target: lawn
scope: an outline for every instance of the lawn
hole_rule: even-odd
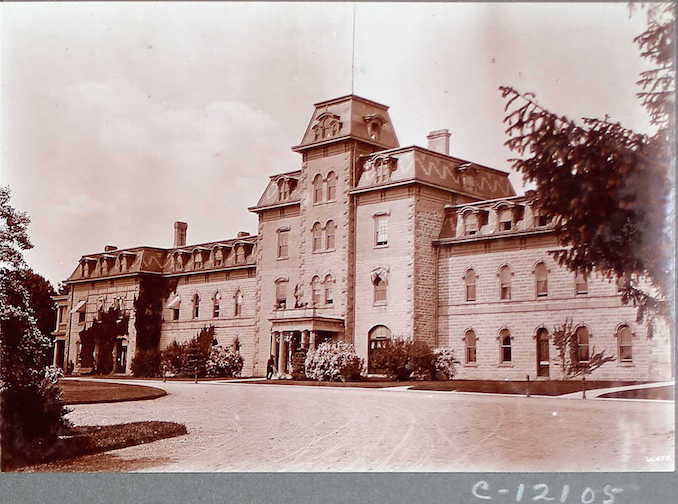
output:
[[[667,385],[669,386],[664,386],[640,389],[612,392],[604,394],[598,397],[605,398],[643,399],[674,400],[675,396],[674,385]]]
[[[422,381],[392,381],[368,379],[364,381],[350,382],[322,382],[307,380],[268,380],[245,382],[240,383],[250,383],[280,385],[330,386],[368,388],[380,388],[409,386],[411,390],[491,393],[523,395],[527,393],[527,381],[483,380]],[[529,388],[530,394],[555,396],[582,391],[583,387],[587,390],[639,384],[648,382],[620,381],[602,381],[588,380],[584,382],[577,380],[565,381],[550,380],[546,381],[529,381]]]
[[[67,435],[61,437],[53,448],[47,453],[43,453],[40,460],[35,465],[20,467],[18,471],[33,472],[58,472],[64,470],[73,463],[71,459],[79,456],[109,451],[146,443],[162,439],[185,435],[187,431],[185,425],[173,422],[153,421],[146,421],[100,426],[79,426],[71,428]]]
[[[79,380],[62,380],[58,383],[61,386],[66,404],[85,404],[111,402],[132,401],[137,400],[154,399],[166,395],[165,391],[158,388],[139,385],[122,384]]]

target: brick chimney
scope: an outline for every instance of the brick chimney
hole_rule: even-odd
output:
[[[117,250],[117,246],[110,245],[106,245],[104,248],[105,253],[106,252],[109,252]]]
[[[237,233],[237,237],[239,238],[246,237],[250,235],[249,232],[241,231]]]
[[[447,155],[449,155],[449,143],[451,134],[449,133],[448,129],[442,129],[440,130],[431,131],[427,136],[428,144],[428,149]]]
[[[187,228],[188,224],[184,222],[178,221],[174,223],[174,247],[182,247],[186,245]]]

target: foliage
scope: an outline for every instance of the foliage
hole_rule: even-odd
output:
[[[131,367],[132,375],[139,377],[156,377],[160,375],[160,364],[161,358],[159,350],[155,349],[150,349],[146,350],[137,350],[132,360]]]
[[[635,39],[641,50],[641,55],[655,65],[654,69],[642,73],[638,83],[642,90],[638,95],[657,131],[651,135],[636,133],[609,119],[583,118],[580,125],[567,117],[548,111],[536,103],[534,94],[520,92],[511,87],[500,87],[506,99],[507,146],[522,157],[511,160],[513,169],[523,174],[525,180],[537,184],[531,201],[545,213],[555,218],[555,232],[565,249],[552,252],[559,264],[573,271],[588,273],[595,270],[607,278],[623,279],[622,301],[638,307],[638,321],[646,317],[651,329],[654,316],[669,316],[673,284],[672,271],[671,224],[669,214],[671,180],[669,170],[672,164],[674,126],[675,74],[673,63],[673,7],[668,4],[654,4],[648,11],[648,29]],[[648,278],[652,285],[649,289],[641,283]]]
[[[29,293],[32,308],[36,318],[38,328],[44,337],[51,337],[51,333],[54,329],[56,324],[56,307],[51,297],[57,294],[51,283],[42,276],[31,269],[28,269],[23,272],[24,284]]]
[[[305,378],[305,363],[308,352],[306,348],[299,348],[293,353],[291,363],[291,374],[293,379],[298,380]]]
[[[206,375],[212,377],[237,377],[241,374],[243,366],[243,359],[239,352],[230,346],[225,348],[219,345],[214,347],[210,350],[209,357],[206,363]]]
[[[434,379],[447,380],[452,380],[456,372],[455,365],[460,363],[455,358],[453,349],[446,347],[442,347],[433,350],[433,357],[432,361],[433,375]]]
[[[25,282],[26,265],[23,256],[23,251],[32,248],[27,229],[31,219],[24,213],[16,210],[10,205],[10,192],[8,188],[0,188],[0,413],[2,417],[0,422],[1,462],[2,469],[12,467],[49,448],[54,444],[58,437],[70,424],[65,417],[67,413],[57,381],[61,371],[49,366],[49,356],[50,340],[41,333],[31,305],[31,297]]]
[[[162,313],[163,305],[170,292],[176,288],[177,280],[147,275],[141,277],[138,296],[134,301],[135,318],[134,325],[136,332],[136,351],[132,363],[132,373],[136,376],[158,376],[160,372],[160,353],[158,349],[162,322]]]
[[[569,379],[584,375],[588,375],[606,363],[614,360],[614,357],[606,355],[604,350],[596,353],[595,346],[591,347],[588,361],[579,361],[578,354],[578,343],[576,330],[571,319],[568,319],[562,324],[554,326],[553,333],[553,342],[557,352],[564,378]]]
[[[318,381],[340,381],[355,380],[359,379],[364,364],[362,359],[356,355],[353,345],[345,342],[340,341],[335,343],[329,342],[323,342],[314,350],[310,350],[307,355],[305,362],[305,373],[308,378]]]
[[[118,336],[126,335],[128,331],[129,316],[123,313],[120,308],[110,307],[107,311],[101,310],[97,313],[97,317],[93,321],[91,326],[80,331],[81,352],[83,367],[89,367],[90,361],[98,374],[108,374],[114,371],[114,365],[112,353]],[[97,362],[91,362],[93,358],[92,352],[96,344],[98,345]]]
[[[214,325],[210,325],[202,328],[194,338],[180,344],[174,341],[164,350],[161,353],[161,363],[164,373],[175,376],[193,376],[197,373],[198,376],[205,376],[207,369],[207,364],[213,346],[217,343],[214,337],[215,331]]]
[[[377,368],[384,369],[388,377],[400,381],[412,378],[424,378],[432,375],[433,353],[428,344],[422,341],[415,341],[407,339],[396,339],[390,341],[388,345],[381,351],[373,364]]]

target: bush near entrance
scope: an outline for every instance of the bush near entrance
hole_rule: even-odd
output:
[[[343,382],[347,381],[360,379],[361,373],[364,366],[363,360],[357,355],[352,344],[339,341],[334,343],[330,342],[326,342],[322,343],[314,350],[309,351],[304,364],[305,374],[309,379],[320,381],[339,381]]]
[[[433,352],[427,343],[420,341],[415,341],[403,339],[394,339],[380,352],[377,358],[379,361],[374,363],[375,367],[384,369],[389,379],[400,381],[408,380],[412,378],[422,379],[429,378],[434,374],[433,365],[434,359]]]

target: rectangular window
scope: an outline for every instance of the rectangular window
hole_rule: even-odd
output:
[[[384,246],[388,244],[388,221],[387,216],[376,216],[375,219],[375,246]]]
[[[545,280],[537,280],[536,284],[537,292],[537,296],[547,296],[548,292],[548,285],[547,280],[543,279]]]
[[[476,288],[475,284],[470,284],[472,285],[466,285],[466,301],[475,301],[476,299]]]
[[[176,308],[172,310],[172,320],[177,321],[175,320],[179,320],[180,309]]]
[[[78,313],[78,319],[79,323],[84,323],[86,319],[86,312],[83,310]]]
[[[575,286],[576,294],[588,294],[588,284],[586,276],[582,273],[577,273],[575,279]]]
[[[220,307],[218,303],[215,303],[213,307],[213,318],[218,318],[220,313]]]
[[[536,219],[536,223],[537,227],[542,227],[547,226],[550,222],[551,218],[547,215],[540,215],[542,214],[538,215]]]
[[[288,258],[288,241],[289,231],[279,231],[278,234],[278,249],[277,254],[278,252],[277,258]]]
[[[501,287],[501,291],[500,296],[501,300],[510,300],[511,298],[511,287],[508,285],[502,285]]]
[[[503,231],[511,230],[512,226],[512,222],[510,220],[508,221],[502,221],[501,224],[500,229]]]

